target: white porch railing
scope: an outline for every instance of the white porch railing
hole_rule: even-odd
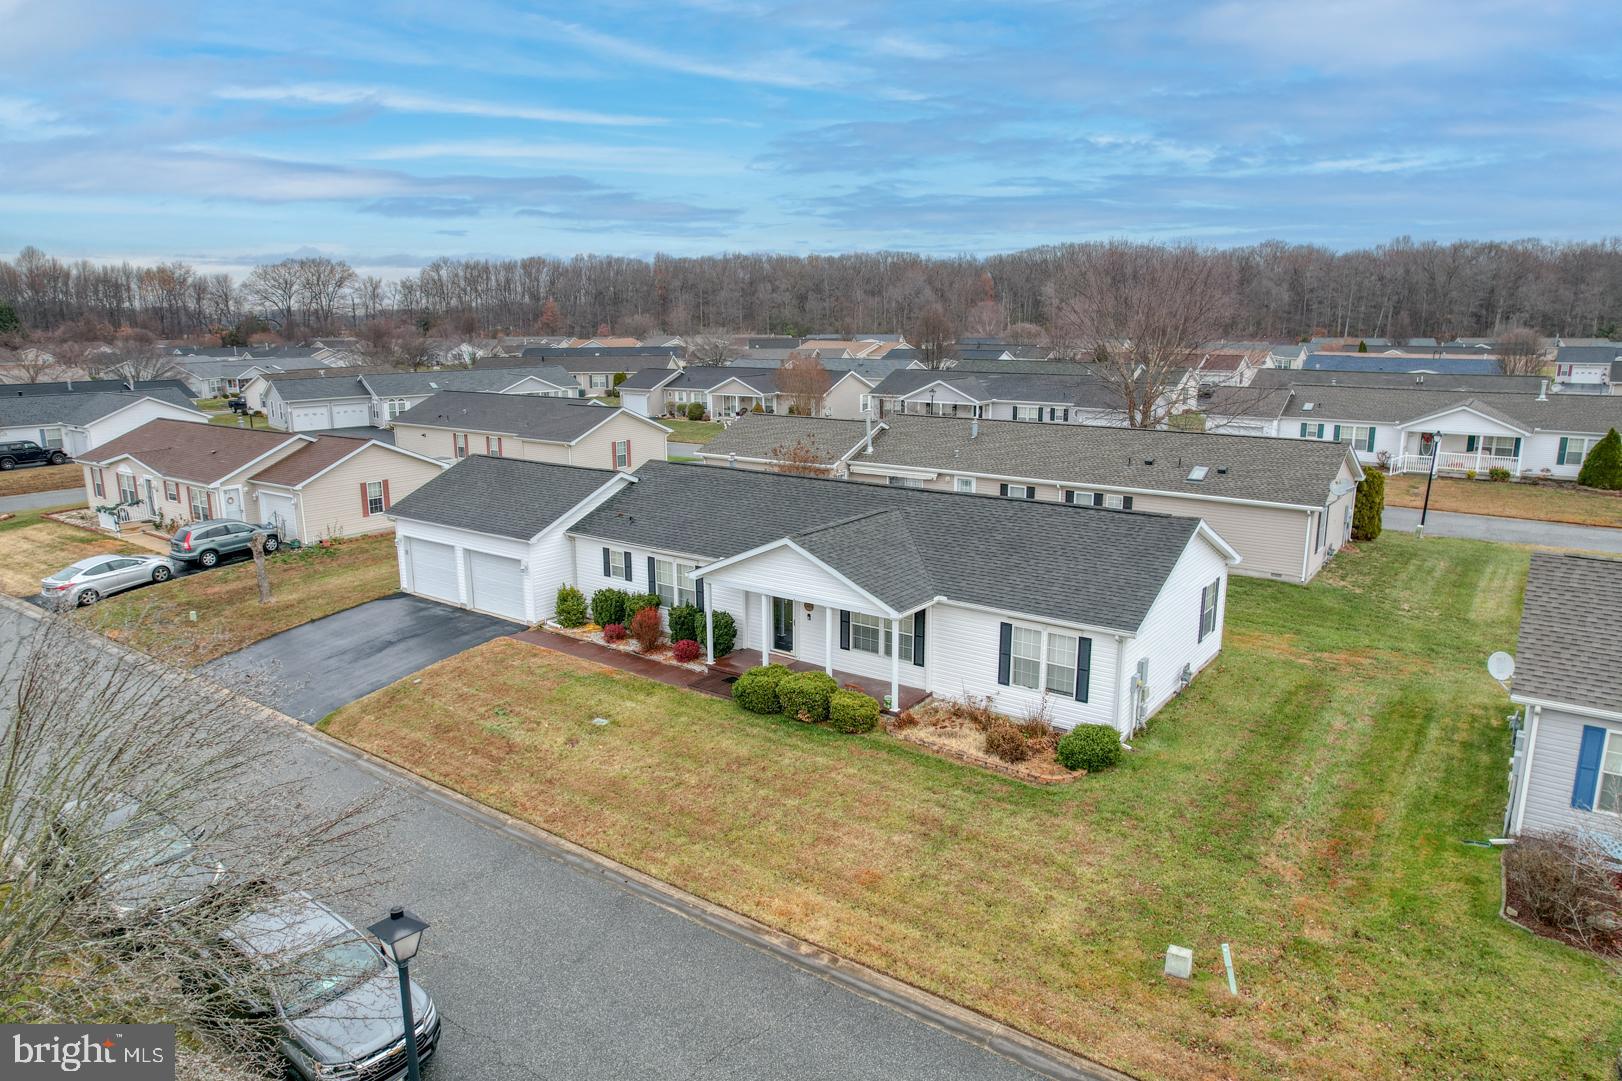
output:
[[[1520,467],[1517,458],[1513,456],[1492,455],[1481,452],[1444,452],[1438,452],[1435,468],[1438,473],[1463,473],[1474,471],[1479,477],[1486,477],[1492,469],[1499,468],[1507,470],[1514,476]],[[1393,473],[1425,473],[1431,470],[1431,456],[1419,454],[1405,454],[1393,459]]]

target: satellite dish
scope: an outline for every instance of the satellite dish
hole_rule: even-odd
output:
[[[1498,651],[1490,655],[1487,661],[1487,669],[1492,678],[1500,682],[1506,681],[1514,675],[1515,663],[1513,656],[1506,652]]]

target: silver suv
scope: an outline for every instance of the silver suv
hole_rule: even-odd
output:
[[[223,519],[211,519],[194,522],[179,528],[171,539],[169,558],[188,563],[194,563],[204,568],[213,568],[226,555],[247,551],[255,533],[265,534],[264,551],[271,554],[280,548],[279,530],[273,525],[259,525],[240,521]]]
[[[407,1067],[398,977],[393,965],[386,962],[377,942],[306,893],[298,892],[237,922],[225,935],[226,943],[249,958],[264,975],[274,1001],[262,1002],[250,994],[245,1004],[256,1013],[274,1014],[280,1032],[279,1049],[297,1075],[307,1081],[388,1081],[401,1075]],[[442,1025],[430,994],[415,981],[410,984],[419,1058],[425,1061],[436,1048]]]

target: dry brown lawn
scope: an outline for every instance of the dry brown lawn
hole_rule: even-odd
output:
[[[1622,1036],[1617,974],[1597,960],[1501,921],[1498,852],[1462,843],[1499,832],[1509,748],[1504,692],[1485,675],[1482,657],[1513,644],[1528,555],[1511,546],[1389,535],[1340,557],[1309,587],[1235,579],[1222,657],[1158,717],[1120,766],[1055,788],[1029,785],[928,754],[883,734],[847,737],[501,638],[344,707],[323,723],[328,732],[496,807],[699,895],[1142,1078],[1608,1077]],[[1194,947],[1197,978],[1181,984],[1159,974],[1168,943]],[[1241,996],[1227,995],[1218,948],[1233,944]]]
[[[1437,477],[1431,495],[1431,509],[1445,511],[1622,528],[1622,493],[1608,493],[1593,489],[1531,482],[1498,482]],[[1387,477],[1386,500],[1389,505],[1419,509],[1423,504],[1426,476],[1401,474]]]
[[[286,549],[268,558],[273,602],[260,606],[252,560],[244,560],[165,583],[118,595],[79,613],[110,636],[178,664],[198,665],[287,629],[395,592],[399,584],[393,533],[343,541],[331,547],[312,546],[297,551]]]
[[[75,464],[65,464],[60,466],[42,466],[22,467],[0,473],[0,497],[75,488],[82,492],[78,502],[83,503],[83,468]],[[68,500],[66,504],[72,504],[74,500]]]
[[[16,517],[0,523],[0,590],[13,596],[31,596],[38,593],[42,578],[82,558],[103,553],[143,553],[142,549],[110,537],[105,537],[43,518],[41,511],[21,512]]]

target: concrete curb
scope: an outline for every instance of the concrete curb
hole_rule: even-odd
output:
[[[228,690],[261,717],[281,723],[331,757],[348,762],[396,786],[411,789],[425,799],[583,873],[595,875],[640,898],[850,991],[1010,1060],[1040,1076],[1061,1081],[1133,1081],[1132,1076],[1074,1054],[952,1002],[703,899],[536,826],[493,809],[370,752],[345,743],[304,722]],[[0,604],[37,620],[44,612],[10,596],[0,595]],[[162,665],[168,663],[104,637],[109,649]],[[176,669],[195,679],[209,680],[198,672]]]

